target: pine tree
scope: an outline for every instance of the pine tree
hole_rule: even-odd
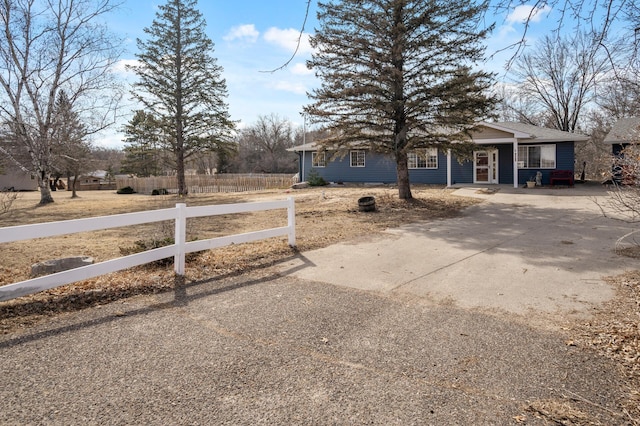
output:
[[[460,138],[460,131],[468,130],[477,119],[487,117],[496,101],[485,94],[492,76],[485,72],[472,70],[472,66],[481,59],[484,52],[481,43],[491,28],[479,29],[480,18],[487,5],[486,1],[477,5],[467,2],[443,0],[344,0],[320,2],[318,15],[320,26],[310,41],[316,52],[308,65],[321,80],[321,87],[310,93],[314,102],[304,109],[315,121],[324,124],[333,136],[323,140],[324,149],[341,153],[360,143],[374,151],[390,155],[396,161],[399,198],[411,199],[407,155],[412,150],[434,146],[444,149],[457,146],[450,142]]]
[[[136,110],[131,120],[125,125],[123,130],[125,135],[124,141],[126,145],[124,149],[125,155],[122,166],[124,172],[134,174],[140,177],[156,176],[160,174],[161,170],[161,160],[159,146],[159,129],[158,124],[152,115],[140,110]]]
[[[229,119],[228,108],[224,100],[227,94],[226,83],[221,76],[223,70],[212,55],[214,48],[213,42],[205,34],[205,22],[201,14],[196,8],[197,0],[168,0],[165,5],[160,6],[152,25],[144,30],[149,40],[137,40],[139,65],[131,67],[139,77],[133,94],[158,121],[161,131],[160,144],[174,155],[179,195],[187,195],[185,179],[185,160],[203,151],[215,150],[217,145],[227,141],[235,124]]]
[[[72,198],[77,198],[76,185],[79,175],[90,168],[90,161],[91,147],[87,137],[87,129],[79,115],[73,108],[73,104],[64,90],[60,90],[55,105],[51,128],[52,132],[51,143],[53,153],[54,174],[56,180],[62,176],[66,176],[72,190]]]

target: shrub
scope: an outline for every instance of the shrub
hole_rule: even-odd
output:
[[[14,201],[19,198],[18,193],[13,191],[12,187],[10,191],[0,191],[0,215],[8,213],[12,206]]]
[[[166,237],[164,238],[154,238],[146,240],[138,240],[133,243],[133,246],[119,248],[120,254],[123,256],[139,253],[154,249],[168,246],[175,243],[174,237]],[[151,265],[164,266],[172,265],[174,261],[174,257],[173,256],[162,259],[150,263]],[[192,261],[197,259],[203,252],[186,253],[185,260],[188,261]]]
[[[132,194],[136,193],[134,189],[131,187],[130,186],[126,186],[117,190],[117,194]]]
[[[307,177],[307,183],[311,186],[324,186],[328,184],[328,182],[321,176],[319,174],[315,169],[311,169]]]

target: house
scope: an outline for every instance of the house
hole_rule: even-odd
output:
[[[472,142],[478,146],[473,152],[473,159],[459,162],[451,152],[433,148],[409,153],[409,167],[410,181],[414,183],[451,185],[460,184],[509,184],[518,187],[541,171],[543,185],[549,184],[550,175],[552,170],[567,170],[574,172],[575,144],[587,141],[587,136],[515,122],[496,123],[482,122],[472,134]],[[331,153],[319,151],[316,144],[310,143],[289,149],[299,155],[299,173],[305,181],[312,170],[326,180],[332,182],[394,183],[397,181],[395,159],[364,149],[353,149],[346,156],[330,161]]]
[[[612,146],[612,154],[616,156],[620,155],[621,151],[628,145],[640,142],[640,117],[632,117],[618,120],[613,126],[605,138],[604,143]]]
[[[638,144],[640,141],[640,117],[631,117],[618,120],[612,127],[604,140],[605,144],[611,145],[611,152],[613,156],[611,175],[611,179],[604,183],[610,183],[612,179],[615,183],[630,184],[637,182],[637,167],[630,164],[624,157],[624,151],[626,147],[632,144]]]
[[[76,191],[95,190],[112,190],[116,189],[115,179],[108,176],[108,172],[103,170],[95,170],[95,171],[79,176],[76,186]],[[72,190],[73,180],[67,182],[67,186],[68,190]]]
[[[10,168],[8,167],[4,169],[0,169],[0,191],[33,191],[38,190],[38,185],[36,177],[32,174],[15,168]]]

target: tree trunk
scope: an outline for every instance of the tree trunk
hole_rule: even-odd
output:
[[[53,198],[52,198],[49,179],[49,175],[45,172],[41,172],[38,176],[38,185],[40,192],[41,196],[40,200],[39,205],[44,205],[55,202]]]
[[[397,179],[399,195],[399,199],[409,200],[413,198],[411,193],[409,175],[408,163],[407,154],[401,151],[396,154]]]
[[[184,159],[184,149],[178,148],[176,155],[176,168],[177,176],[178,196],[186,196],[188,193],[186,186],[185,172]]]
[[[71,186],[72,190],[72,194],[71,198],[77,198],[78,196],[76,191],[76,187],[78,176],[76,173],[73,178],[73,182]]]

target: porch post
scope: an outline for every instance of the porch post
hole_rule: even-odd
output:
[[[513,143],[513,172],[514,176],[513,181],[513,187],[517,189],[519,185],[518,180],[518,140],[514,138]]]
[[[451,187],[452,185],[452,175],[451,166],[452,162],[451,149],[448,149],[447,152],[447,187]]]

